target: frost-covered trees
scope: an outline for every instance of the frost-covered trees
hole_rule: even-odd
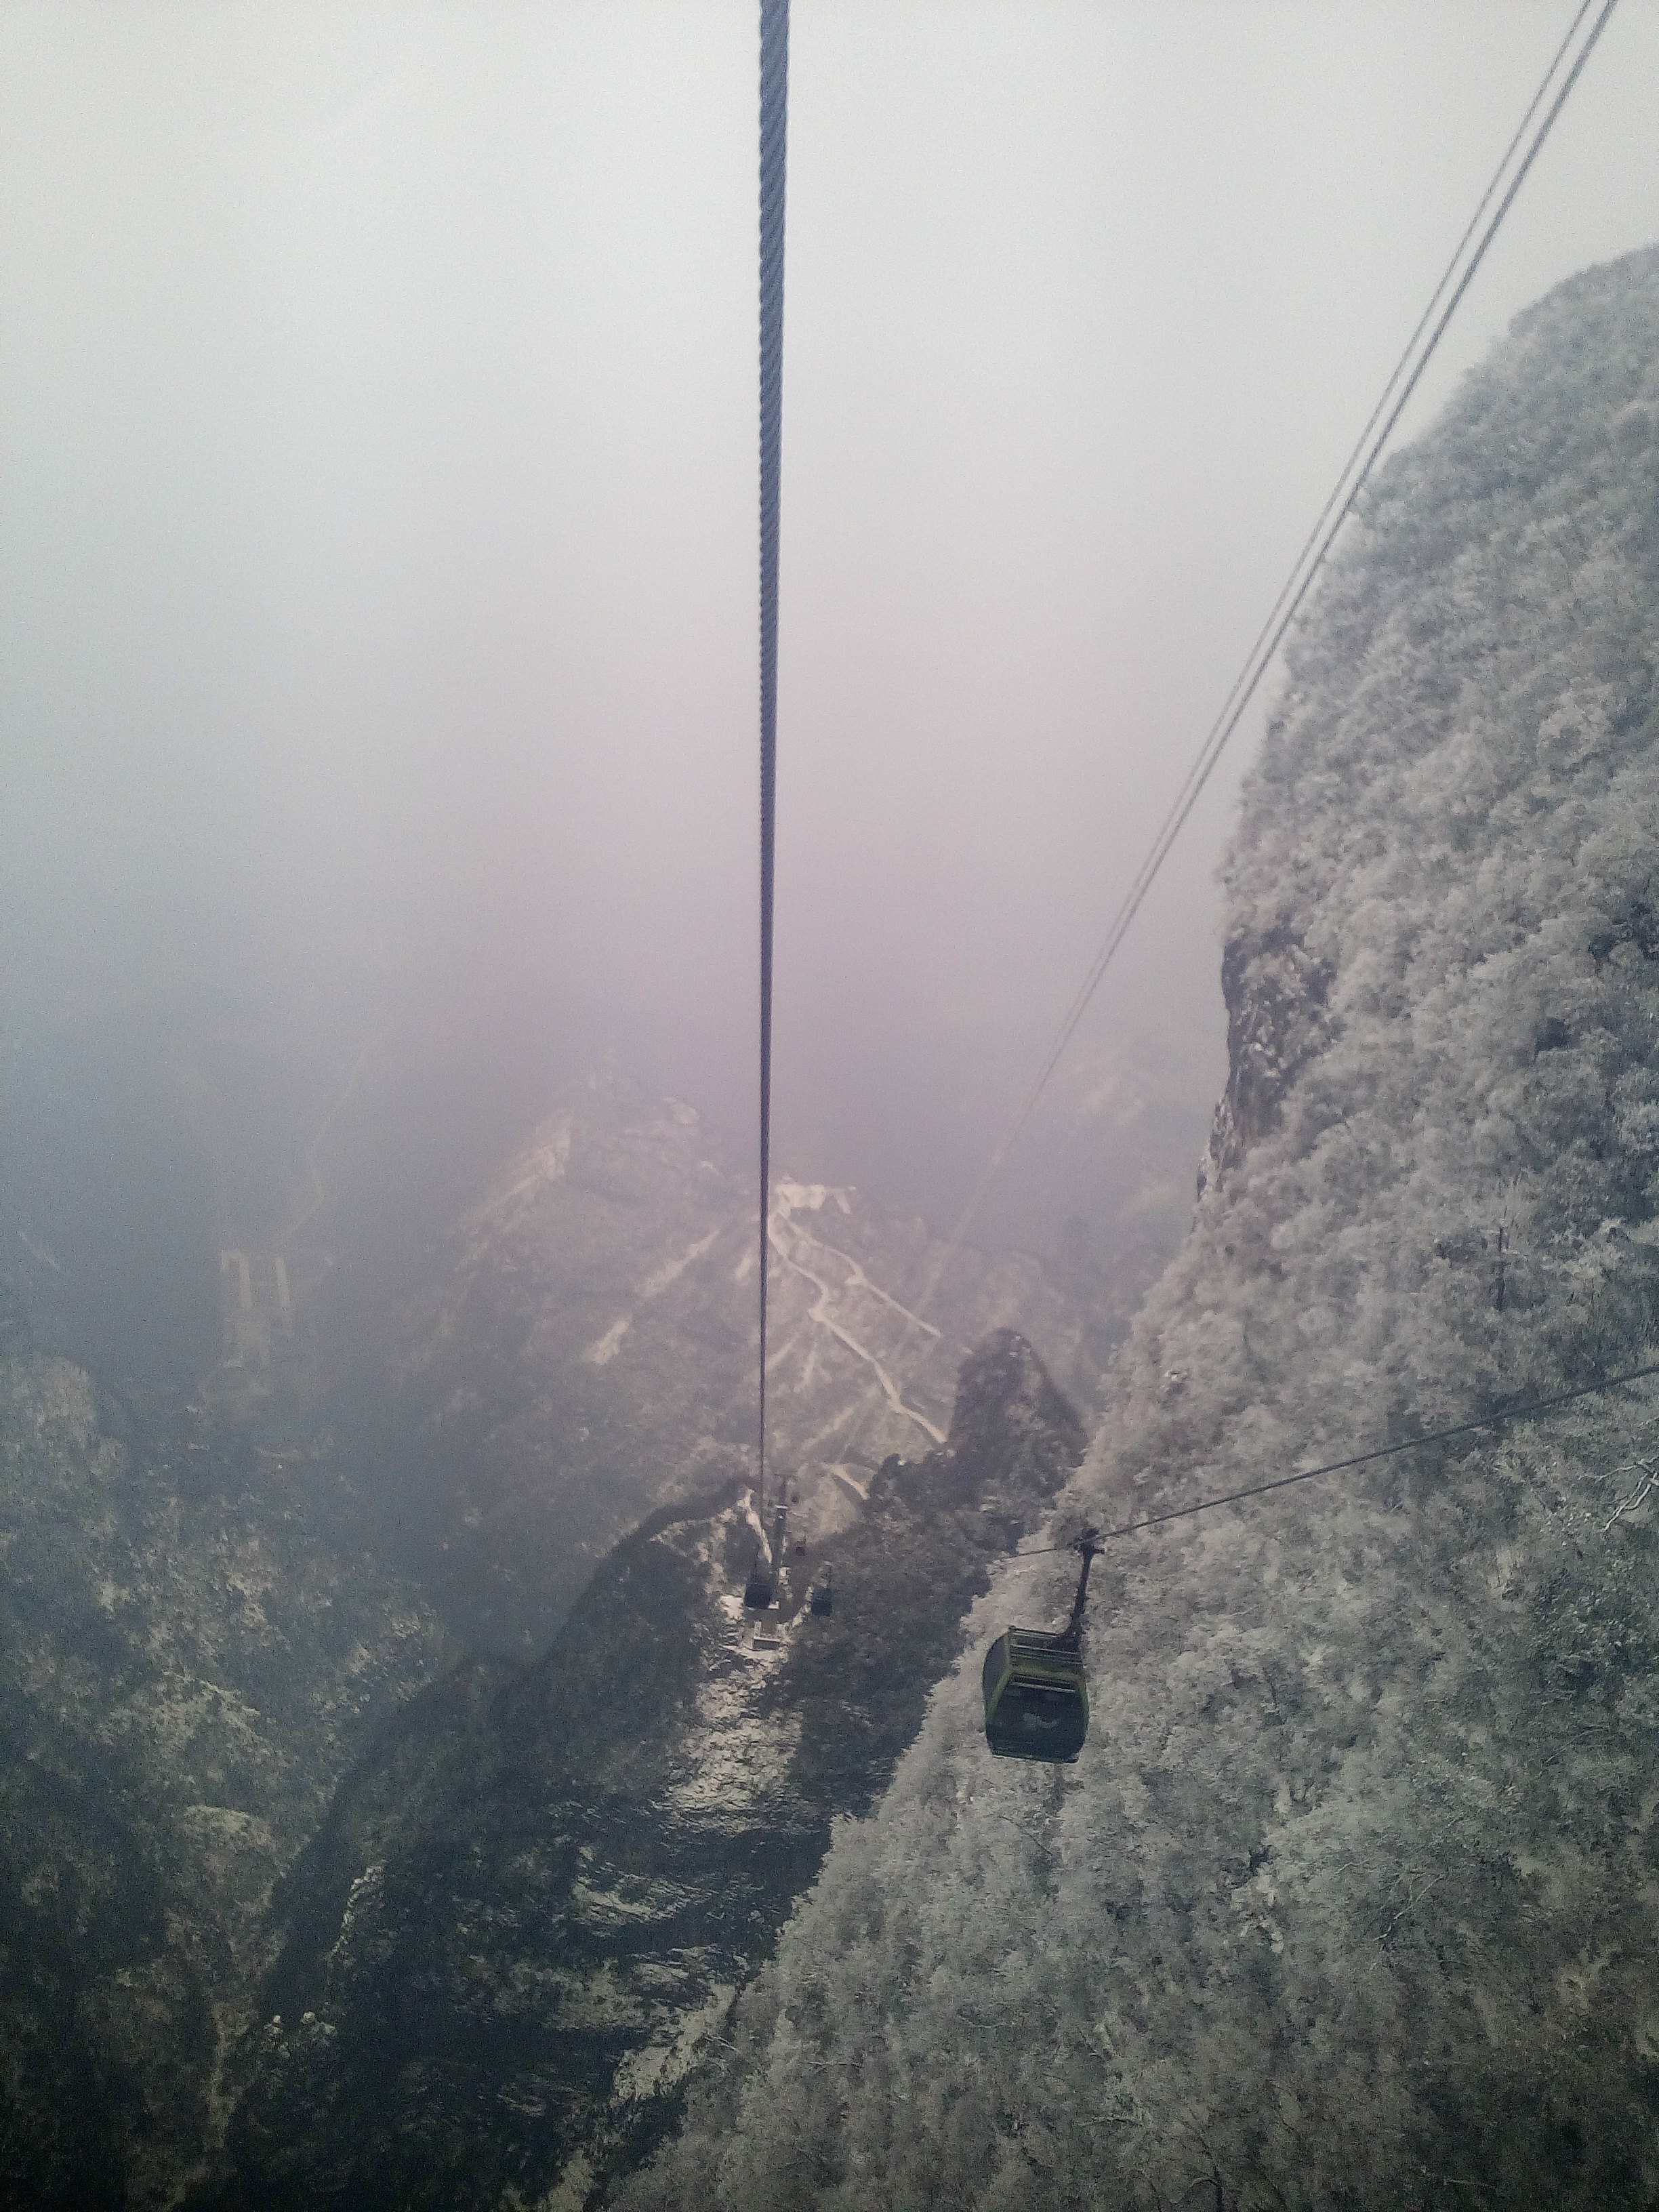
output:
[[[1650,2205],[1659,2192],[1659,1525],[1628,1470],[1659,1450],[1652,1386],[1475,1446],[1424,1452],[1134,1540],[1103,1561],[1090,1644],[1097,1721],[1081,1765],[1060,1777],[990,1765],[978,1733],[971,1666],[939,1688],[926,1731],[877,1815],[844,1832],[738,2024],[738,2054],[634,2195],[635,2205],[1166,2206]],[[1233,1065],[1191,1237],[1144,1310],[1117,1369],[1113,1412],[1066,1504],[1072,1517],[1121,1519],[1615,1370],[1651,1354],[1659,1268],[1659,251],[1577,278],[1528,314],[1430,435],[1383,472],[1302,632],[1227,865]],[[1034,1560],[980,1607],[981,1634],[1060,1600],[1054,1570]]]

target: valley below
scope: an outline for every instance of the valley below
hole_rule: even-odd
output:
[[[1090,1407],[1139,1285],[1073,1242],[1057,1258],[964,1249],[941,1276],[942,1238],[847,1188],[779,1177],[771,1213],[770,1457],[788,1531],[772,1614],[745,1616],[740,1591],[763,1533],[753,1483],[757,1260],[753,1181],[720,1165],[694,1109],[646,1094],[610,1059],[574,1080],[492,1166],[457,1169],[418,1240],[374,1235],[360,1162],[385,1170],[373,1119],[398,1071],[360,1046],[342,1084],[319,1063],[283,1134],[219,1106],[206,1076],[97,1063],[196,1206],[194,1241],[173,1237],[179,1201],[130,1222],[127,1275],[108,1273],[109,1202],[51,1104],[66,1048],[36,1036],[14,1050],[5,1336],[0,1364],[0,1723],[10,1753],[0,1795],[0,2201],[46,2207],[433,2203],[588,2202],[642,2156],[826,1849],[832,1823],[878,1798],[994,1559],[1040,1518],[1086,1431],[1028,1345],[1041,1340],[1066,1392]]]
[[[1200,1160],[1184,1038],[1066,1072],[1020,1168],[1019,1235],[971,1242],[814,1157],[781,1164],[763,1225],[755,1173],[713,1115],[529,1020],[501,969],[375,950],[162,988],[144,1003],[70,996],[7,1023],[0,1075],[0,2202],[46,2212],[842,2212],[927,2204],[945,2212],[1449,2212],[1469,2206],[1649,2212],[1659,2203],[1659,249],[1577,276],[1526,313],[1429,433],[1371,480],[1300,624],[1224,868],[1227,1070]],[[991,1757],[979,1667],[1006,1626],[1063,1620],[1079,1534],[1104,1528],[1082,1641],[1092,1717],[1074,1766]],[[770,1302],[765,1482],[757,1456],[762,1229]]]

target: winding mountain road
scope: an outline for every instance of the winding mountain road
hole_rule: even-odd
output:
[[[881,1360],[831,1313],[830,1309],[838,1290],[796,1256],[780,1234],[780,1225],[792,1238],[817,1252],[837,1258],[849,1269],[849,1285],[863,1288],[936,1339],[939,1333],[870,1281],[860,1266],[848,1255],[815,1237],[793,1221],[793,1203],[786,1189],[768,1220],[768,1241],[784,1265],[813,1286],[817,1295],[808,1316],[872,1370],[891,1408],[922,1431],[938,1446],[945,1443],[945,1432],[920,1411],[905,1402],[899,1388]]]

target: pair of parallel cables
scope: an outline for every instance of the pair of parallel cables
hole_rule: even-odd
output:
[[[1066,1011],[1024,1102],[998,1145],[952,1232],[923,1306],[936,1292],[1002,1167],[1035,1111],[1177,837],[1249,706],[1617,4],[1619,0],[1582,1],[1394,370],[1330,492]],[[783,301],[789,0],[760,0],[760,274],[761,1023],[760,1022],[759,1492],[764,1510]],[[1411,1448],[1397,1445],[1207,1503],[1184,1514]],[[1493,1425],[1491,1420],[1413,1440],[1416,1444]],[[1566,1400],[1546,1400],[1496,1419],[1513,1418]],[[1615,1387],[1636,1373],[1569,1395]]]

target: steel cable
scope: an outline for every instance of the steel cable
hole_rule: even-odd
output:
[[[1657,1363],[1545,1398],[1528,1401],[1487,1417],[1470,1420],[1183,1506],[1132,1521],[1114,1528],[1093,1532],[1098,1544],[1312,1480],[1321,1476],[1344,1472],[1454,1438],[1491,1430],[1659,1374]],[[1013,1554],[1015,1558],[1032,1558],[1075,1549],[1074,1543],[1033,1547]]]
[[[789,0],[761,0],[759,103],[759,599],[760,628],[760,845],[759,1359],[757,1495],[763,1523],[766,1462],[766,1415],[775,863],[775,779],[787,89]]]
[[[1269,667],[1551,130],[1619,1],[1605,0],[1461,275],[1455,275],[1486,209],[1490,207],[1532,118],[1537,114],[1594,0],[1583,0],[1570,26],[1343,471],[1122,901],[1100,950],[1069,1006],[1036,1078],[1012,1125],[1002,1138],[958,1220],[931,1286],[935,1290],[1006,1161],[1036,1107],[1143,902]],[[1453,289],[1424,343],[1422,336],[1449,286]]]

